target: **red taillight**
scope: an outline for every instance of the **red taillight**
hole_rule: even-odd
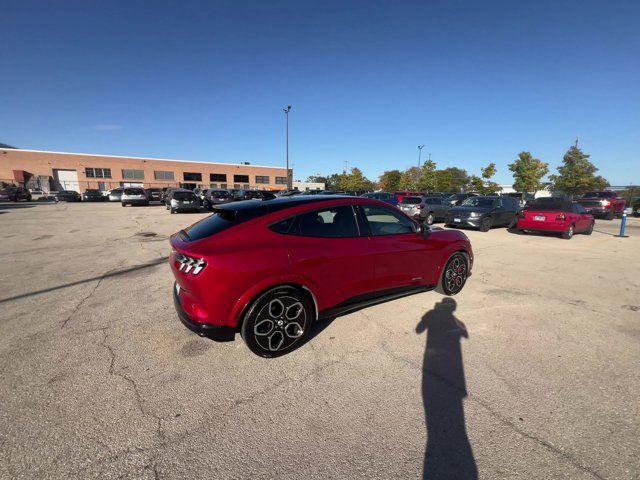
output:
[[[423,209],[424,207],[424,205],[420,204],[418,205],[417,206],[418,209]]]
[[[562,221],[566,220],[566,217],[564,213],[562,213],[556,216],[556,220],[558,220]]]

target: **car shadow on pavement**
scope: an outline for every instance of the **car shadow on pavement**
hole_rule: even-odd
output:
[[[5,203],[7,204],[0,204],[0,210],[9,210],[27,208],[31,208],[35,207],[35,205],[29,204],[9,203]]]
[[[427,431],[427,440],[423,468],[423,476],[424,480],[449,479],[473,480],[478,478],[477,467],[466,431],[465,424],[463,401],[467,395],[461,346],[461,338],[469,338],[465,325],[453,315],[457,305],[453,298],[445,298],[436,304],[433,309],[425,314],[416,327],[416,334],[427,332],[426,346],[424,354],[422,377],[422,392]]]

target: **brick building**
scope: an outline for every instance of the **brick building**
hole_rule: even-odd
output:
[[[139,185],[148,188],[155,187],[214,188],[234,188],[276,190],[285,189],[287,183],[286,168],[245,164],[213,163],[178,160],[86,154],[0,148],[0,181],[11,184],[19,184],[32,188],[39,188],[47,191],[64,190],[73,190],[81,192],[88,188],[107,190],[120,186]]]

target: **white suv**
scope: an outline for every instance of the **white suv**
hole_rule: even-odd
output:
[[[147,192],[143,188],[137,187],[125,187],[121,197],[121,203],[124,208],[127,205],[143,205],[147,206],[149,203]]]

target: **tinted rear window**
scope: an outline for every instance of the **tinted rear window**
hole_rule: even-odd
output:
[[[404,197],[402,201],[400,202],[403,204],[420,204],[422,200],[421,197],[409,196],[411,197]]]
[[[175,192],[172,198],[178,200],[191,200],[195,199],[195,194],[192,192]]]
[[[468,197],[462,204],[462,206],[468,207],[491,207],[494,205],[495,199],[491,198],[483,197]]]
[[[572,205],[568,202],[564,202],[560,200],[547,198],[548,199],[538,199],[532,202],[526,209],[533,210],[558,211],[563,211],[568,212],[572,211]]]
[[[583,195],[584,198],[610,198],[614,196],[614,192],[589,192]]]
[[[236,224],[236,216],[234,211],[230,210],[220,210],[212,215],[200,221],[181,231],[180,234],[182,238],[188,241],[193,241],[208,237],[216,233],[220,232],[229,228]]]
[[[128,188],[124,190],[124,194],[129,195],[144,195],[144,190],[139,188]]]

